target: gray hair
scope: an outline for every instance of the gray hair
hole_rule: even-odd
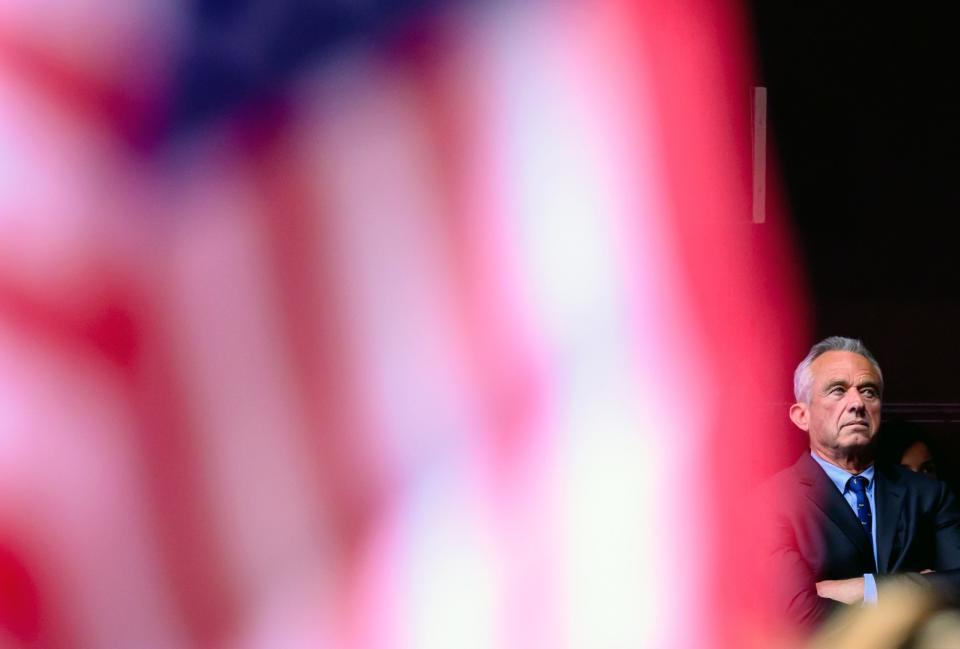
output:
[[[878,363],[872,354],[860,340],[839,336],[830,336],[814,345],[806,356],[797,367],[794,374],[794,394],[797,402],[809,403],[812,389],[813,377],[810,369],[811,365],[819,356],[831,351],[844,351],[858,354],[866,358],[873,366],[880,380],[881,391],[883,386],[883,379],[881,370]]]

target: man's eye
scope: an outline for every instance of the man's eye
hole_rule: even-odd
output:
[[[877,391],[872,388],[865,388],[860,391],[865,396],[871,398],[877,398]]]

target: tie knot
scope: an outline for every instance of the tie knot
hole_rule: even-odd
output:
[[[859,476],[852,476],[848,482],[848,488],[856,494],[861,494],[866,492],[866,488],[868,481],[865,477]]]

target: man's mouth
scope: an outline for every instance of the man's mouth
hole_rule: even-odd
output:
[[[843,427],[850,426],[858,426],[869,427],[869,423],[865,420],[855,420],[846,423]]]

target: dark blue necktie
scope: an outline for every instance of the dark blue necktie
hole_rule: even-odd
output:
[[[866,492],[868,480],[861,476],[852,476],[847,483],[847,488],[855,494],[857,503],[856,510],[857,515],[866,532],[868,537],[872,537],[872,514]]]

